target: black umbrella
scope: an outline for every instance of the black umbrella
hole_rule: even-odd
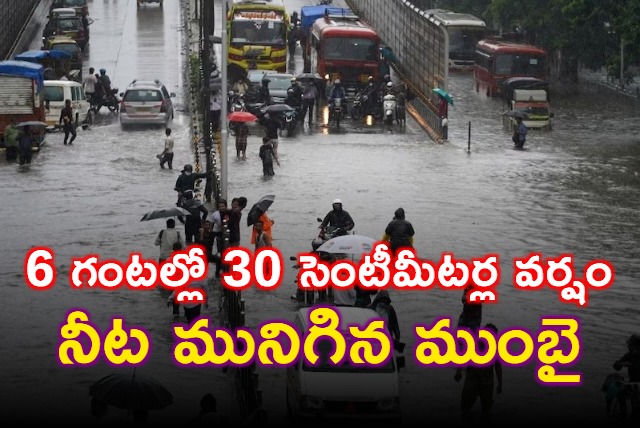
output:
[[[314,73],[306,72],[307,73],[302,73],[296,76],[297,81],[298,80],[323,80],[322,75],[321,77],[318,73]]]
[[[136,376],[135,369],[133,375],[117,374],[111,374],[97,381],[90,386],[89,393],[96,400],[101,403],[122,409],[139,410],[153,410],[165,408],[173,403],[173,396],[163,385],[153,378],[137,375]]]
[[[266,107],[260,110],[264,113],[276,113],[283,112],[292,111],[296,110],[292,107],[286,104],[274,104]]]
[[[189,211],[183,208],[179,207],[170,207],[172,208],[155,210],[148,212],[144,215],[140,221],[146,221],[155,219],[171,217],[176,216],[190,215]]]
[[[518,117],[522,119],[526,119],[529,117],[528,116],[525,112],[518,110],[508,110],[503,113],[505,116],[510,117],[516,118]]]
[[[247,216],[247,226],[253,225],[259,218],[262,214],[266,212],[273,202],[275,198],[275,195],[265,195],[257,202],[253,205],[249,212]]]

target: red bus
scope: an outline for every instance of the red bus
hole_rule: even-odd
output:
[[[366,84],[370,75],[379,83],[381,62],[380,49],[380,37],[372,28],[347,9],[347,13],[337,14],[327,13],[324,17],[316,20],[312,25],[309,39],[310,69],[331,82],[339,78],[348,93],[353,93]]]
[[[533,45],[489,38],[479,41],[476,46],[474,61],[474,84],[477,92],[483,91],[490,97],[497,96],[502,93],[501,83],[505,80],[514,77],[532,77],[544,80],[547,75],[547,52],[541,48]]]

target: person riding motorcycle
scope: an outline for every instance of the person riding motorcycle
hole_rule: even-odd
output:
[[[294,96],[299,100],[300,104],[302,100],[303,90],[302,86],[301,86],[299,81],[294,77],[291,81],[291,86],[287,89],[289,89],[293,90]]]
[[[330,93],[329,100],[328,100],[331,107],[333,107],[335,98],[340,98],[344,99],[346,95],[345,91],[340,80],[341,79],[336,79]]]
[[[345,235],[354,228],[354,222],[349,213],[342,208],[342,201],[339,199],[335,199],[332,204],[332,210],[327,213],[319,228],[319,236],[321,236],[325,230],[335,230],[334,236]]]
[[[110,94],[111,90],[111,81],[109,77],[106,73],[106,69],[101,67],[100,72],[100,81],[102,82],[104,91],[107,96]]]
[[[380,98],[382,98],[387,93],[388,83],[392,81],[389,74],[385,74],[387,75],[384,75],[382,83],[380,84],[379,91]]]
[[[287,89],[287,95],[283,103],[293,108],[297,108],[300,104],[299,100],[296,97],[292,88]]]
[[[368,83],[366,87],[362,89],[362,94],[364,107],[366,112],[370,112],[374,110],[373,108],[378,101],[379,97],[378,92],[378,88],[375,84],[373,77],[370,76],[368,79]],[[363,100],[366,95],[366,101]]]
[[[262,84],[258,91],[258,102],[261,103],[266,106],[271,104],[271,98],[269,89],[268,84],[269,86],[270,81],[269,79],[263,78],[261,82]]]

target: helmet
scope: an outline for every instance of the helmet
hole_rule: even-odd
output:
[[[336,79],[334,83],[336,85],[341,85],[341,81],[340,79]]]
[[[294,92],[294,90],[290,88],[288,89],[287,90],[287,94],[293,94]]]
[[[193,170],[193,168],[191,164],[185,164],[183,170],[183,171],[192,172]]]
[[[368,82],[373,82],[374,80],[375,79],[371,76],[368,77]]]
[[[388,74],[384,75],[384,76],[383,80],[388,81],[390,80],[390,76],[391,75]]]
[[[393,82],[389,81],[386,86],[389,88],[392,88],[393,86]]]
[[[332,206],[334,204],[338,204],[342,205],[342,201],[340,199],[336,199],[332,202]]]
[[[101,68],[100,70],[100,74],[106,74],[106,70],[105,68]]]

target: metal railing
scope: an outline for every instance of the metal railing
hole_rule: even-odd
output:
[[[15,48],[35,9],[41,0],[22,0],[18,1],[12,0],[0,0],[0,21],[3,25],[0,25],[0,57],[4,59],[8,59]]]
[[[438,114],[437,99],[432,90],[437,87],[447,90],[448,81],[448,34],[445,28],[439,26],[430,20],[426,12],[406,0],[388,0],[383,2],[375,0],[345,0],[350,8],[373,27],[387,46],[391,48],[395,60],[385,59],[416,97],[407,104],[407,110],[430,135],[434,140],[446,139],[447,130]]]

